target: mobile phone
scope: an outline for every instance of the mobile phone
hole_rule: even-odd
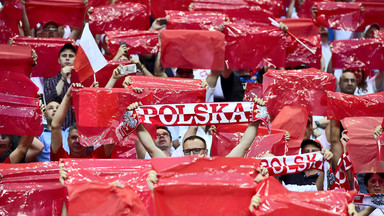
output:
[[[128,65],[124,65],[121,70],[120,73],[123,74],[127,75],[128,74],[136,73],[137,71],[137,69],[136,64],[130,64]]]
[[[40,101],[41,101],[41,104],[45,104],[44,101],[43,94],[39,94],[38,96]]]
[[[167,25],[167,19],[160,19],[160,25]]]
[[[120,41],[119,46],[127,46],[127,43],[125,42],[121,42]]]

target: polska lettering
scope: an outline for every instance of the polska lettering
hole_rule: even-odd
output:
[[[140,106],[137,110],[138,115],[141,122],[151,124],[168,126],[179,125],[195,125],[218,124],[249,123],[259,119],[269,123],[269,116],[265,106],[259,106],[252,102],[229,102],[227,103],[204,103],[182,104],[152,105],[144,106]]]
[[[323,170],[323,155],[320,153],[311,153],[307,154],[292,156],[286,156],[272,157],[260,158],[261,160],[260,165],[266,167],[271,175],[279,175],[292,174],[302,172],[306,170],[313,169]]]

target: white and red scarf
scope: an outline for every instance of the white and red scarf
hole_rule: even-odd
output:
[[[359,205],[366,206],[370,206],[381,209],[384,209],[384,193],[379,193],[375,194],[357,194],[354,200],[354,204]]]
[[[116,130],[117,137],[120,140],[132,133],[140,123],[145,123],[160,126],[174,126],[197,125],[209,125],[228,124],[249,123],[260,120],[270,131],[270,120],[269,115],[265,106],[261,106],[253,102],[223,102],[221,103],[200,103],[178,104],[147,105],[138,107],[136,110],[130,111],[126,111],[123,117],[122,122]]]

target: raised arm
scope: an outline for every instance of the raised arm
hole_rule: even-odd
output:
[[[331,139],[330,137],[331,145],[331,152],[332,152],[334,156],[332,160],[332,169],[335,170],[337,166],[338,161],[340,158],[343,152],[343,148],[340,142],[340,121],[335,120],[331,120],[330,123],[330,131]]]
[[[158,148],[157,147],[154,142],[151,136],[144,126],[142,125],[144,124],[139,124],[139,125],[136,130],[139,140],[149,154],[152,158],[157,157],[166,157],[165,153]],[[139,105],[138,101],[128,106],[127,110],[130,111],[136,109]]]
[[[26,154],[25,162],[31,162],[36,161],[36,157],[41,153],[44,148],[44,144],[38,139],[35,136]]]
[[[28,150],[31,145],[32,141],[35,138],[32,136],[22,136],[20,140],[16,149],[10,154],[9,158],[11,163],[13,164],[18,163],[26,156]]]
[[[256,136],[260,121],[256,121],[249,124],[242,137],[239,143],[227,156],[228,157],[244,157],[252,143]],[[256,97],[255,102],[259,105],[264,106],[265,104],[265,102],[261,99],[257,99]]]
[[[127,75],[125,74],[121,74],[121,70],[123,66],[121,65],[118,66],[118,67],[114,69],[112,75],[109,80],[105,87],[106,88],[113,88],[115,84],[117,81],[118,80],[123,77]]]

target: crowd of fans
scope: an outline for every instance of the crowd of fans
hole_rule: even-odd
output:
[[[43,95],[40,105],[44,119],[44,130],[40,137],[33,137],[3,134],[0,137],[0,159],[2,163],[23,163],[53,161],[57,161],[61,158],[111,158],[111,154],[116,143],[101,146],[97,148],[81,146],[77,129],[74,111],[71,104],[72,98],[72,88],[77,87],[82,88],[81,84],[72,82],[73,66],[76,58],[77,50],[72,44],[68,43],[63,46],[58,54],[58,63],[62,67],[55,77],[45,79],[33,77],[32,81],[40,87],[39,92]],[[155,140],[141,123],[136,130],[138,138],[135,142],[137,159],[145,159],[156,157],[167,157],[194,156],[209,157],[212,136],[211,132],[215,127],[188,126],[172,127],[157,126]],[[336,76],[337,80],[336,91],[346,94],[355,95],[363,95],[379,92],[384,89],[384,71],[374,70],[367,73],[363,70],[333,70],[329,42],[329,38],[348,39],[359,34],[331,31],[324,27],[320,27],[322,48],[322,64],[321,69]],[[319,116],[309,116],[304,138],[301,144],[301,153],[321,152],[326,160],[330,162],[335,169],[342,154],[346,150],[346,144],[349,139],[340,122]],[[269,69],[265,67],[256,69],[226,69],[222,71],[211,70],[201,85],[207,89],[206,102],[233,101],[243,101],[246,83],[262,83],[262,75]],[[163,68],[160,59],[160,53],[153,55],[139,55],[130,51],[125,44],[121,44],[116,55],[111,57],[105,43],[105,35],[94,35],[106,59],[116,61],[129,61],[137,66],[137,75],[194,79],[194,69]],[[36,26],[30,26],[25,8],[25,0],[21,0],[23,8],[23,18],[20,22],[20,35],[45,38],[71,38],[76,41],[80,39],[82,30],[66,25],[61,27],[54,21],[40,23]],[[323,189],[324,172],[312,169],[299,173],[277,177],[281,183],[290,190],[297,191],[314,191]],[[238,145],[229,153],[226,157],[244,157],[256,136],[259,125],[258,121],[249,124]],[[368,173],[360,176],[366,189],[360,188],[365,193],[384,193],[384,178],[383,173]],[[119,65],[112,73],[106,86],[101,86],[96,82],[91,86],[97,88],[113,88],[117,81],[124,78],[123,86],[128,87],[131,83],[130,77],[122,73],[123,65]],[[303,1],[291,0],[287,10],[286,18],[298,18],[295,10],[300,8]],[[371,207],[360,209],[358,214],[351,206],[350,211],[351,215],[381,215],[383,211]],[[153,30],[160,31],[168,27],[162,22],[163,18],[152,19],[149,31]],[[380,26],[375,23],[366,27],[361,37],[366,38],[373,38],[373,31],[380,30]],[[153,188],[153,184],[157,182],[156,172],[150,171],[148,179],[149,188]],[[261,201],[257,194],[251,202],[251,207],[258,207]],[[374,125],[378,127],[372,133],[375,138],[379,136],[383,130],[382,126]],[[131,105],[126,109],[133,110],[140,105],[140,101],[132,101]],[[262,106],[266,105],[264,100],[255,98],[254,102]],[[268,172],[264,169],[258,171],[263,178],[268,177]],[[287,27],[284,22],[280,24],[282,30],[287,31]],[[139,94],[146,89],[133,88]],[[310,67],[305,65],[297,65],[297,69]],[[285,138],[288,143],[290,138],[288,131]],[[11,1],[0,1],[3,6]],[[111,0],[110,5],[115,4],[115,0]],[[91,13],[93,8],[89,8],[87,13]],[[217,26],[217,31],[222,30]],[[315,14],[317,9],[313,8]],[[274,155],[263,155],[266,157]]]

